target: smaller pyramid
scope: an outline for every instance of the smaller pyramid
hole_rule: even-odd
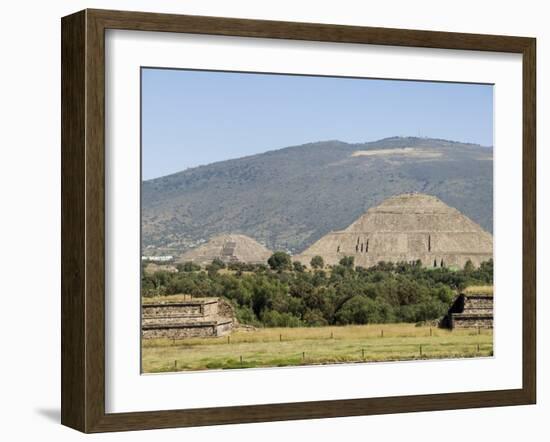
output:
[[[266,263],[272,252],[264,246],[255,240],[245,235],[239,234],[224,234],[210,238],[208,242],[183,254],[178,261],[183,262],[192,262],[203,265],[209,264],[215,259],[219,259],[226,263],[237,262],[256,264],[262,263]]]

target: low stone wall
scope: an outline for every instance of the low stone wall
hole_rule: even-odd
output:
[[[172,316],[183,317],[202,317],[206,318],[218,315],[218,299],[210,299],[203,301],[197,300],[192,300],[188,301],[148,304],[142,304],[142,315],[153,317],[168,317]]]
[[[451,328],[455,329],[466,328],[493,328],[493,315],[481,314],[451,314]]]
[[[233,326],[232,321],[230,320],[226,322],[222,321],[214,323],[182,324],[172,324],[165,326],[161,326],[157,325],[153,326],[146,326],[142,327],[142,337],[145,339],[166,338],[171,339],[179,339],[196,337],[200,338],[224,336],[231,333]]]
[[[234,323],[234,316],[230,305],[217,298],[195,298],[188,301],[148,303],[142,305],[142,338],[147,339],[162,338],[177,339],[195,337],[209,337],[224,336],[232,331]]]
[[[216,336],[224,336],[231,333],[233,329],[234,325],[233,321],[229,321],[227,322],[218,324],[216,330]]]

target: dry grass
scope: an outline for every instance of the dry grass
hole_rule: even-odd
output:
[[[491,284],[490,286],[486,285],[487,286],[471,286],[467,287],[464,291],[464,293],[468,294],[469,293],[484,294],[493,295],[494,291],[494,288]]]
[[[228,337],[212,338],[191,338],[179,340],[160,339],[143,341],[143,369],[145,373],[193,370],[262,367],[384,361],[491,356],[493,351],[492,330],[458,330],[452,331],[427,327],[417,327],[412,324],[385,324],[356,326],[303,328],[266,328],[251,332],[237,331]]]
[[[145,297],[142,297],[142,304],[165,303],[170,303],[188,301],[193,299],[191,295],[183,294],[177,294],[173,295],[163,296]]]

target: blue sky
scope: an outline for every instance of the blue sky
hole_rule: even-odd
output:
[[[283,75],[195,71],[143,68],[142,73],[142,173],[145,180],[178,172],[187,168],[232,158],[236,158],[289,146],[334,139],[352,143],[372,141],[391,136],[422,136],[477,143],[488,146],[493,144],[493,86],[487,85]]]

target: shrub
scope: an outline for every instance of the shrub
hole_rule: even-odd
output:
[[[216,267],[219,269],[224,269],[226,268],[226,264],[219,258],[215,258],[212,262],[211,265]]]
[[[262,313],[261,318],[263,324],[267,327],[297,327],[304,326],[300,319],[296,317],[289,313],[280,313],[274,310],[267,310]]]
[[[328,322],[324,317],[321,311],[317,310],[307,310],[304,315],[303,317],[303,321],[306,325],[311,326],[324,326],[328,325]]]
[[[322,269],[324,266],[324,261],[322,257],[317,255],[311,259],[310,263],[313,269]]]
[[[472,273],[475,269],[475,268],[471,260],[469,259],[468,259],[465,264],[464,267],[464,272],[467,273]]]
[[[182,263],[184,264],[179,264],[178,263],[177,268],[179,272],[190,272],[199,271],[201,270],[201,266],[195,263],[189,261],[187,262]]]
[[[350,269],[354,267],[354,257],[352,256],[345,256],[347,257],[343,257],[339,262],[340,265],[346,268]]]
[[[291,268],[291,260],[290,256],[286,253],[281,251],[276,251],[268,260],[268,264],[273,270],[280,271],[287,270]]]
[[[293,263],[293,268],[295,272],[303,273],[305,270],[305,266],[300,263],[301,262],[295,261]]]
[[[364,324],[385,322],[379,305],[375,300],[373,300],[367,297],[359,296],[355,296],[346,302],[336,314],[336,319],[337,323],[345,325],[348,324]]]

